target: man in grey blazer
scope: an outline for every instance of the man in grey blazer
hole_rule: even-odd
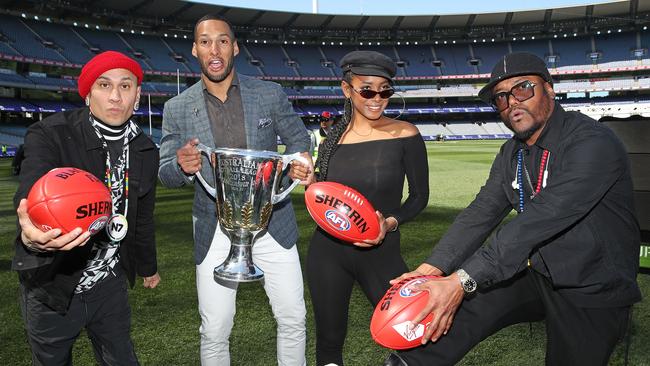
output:
[[[247,77],[234,71],[234,58],[240,51],[228,20],[216,15],[206,15],[196,23],[192,52],[199,62],[202,70],[201,80],[165,104],[163,120],[159,177],[163,185],[173,188],[195,183],[193,216],[197,288],[201,320],[201,361],[203,365],[230,365],[229,340],[235,312],[236,283],[216,283],[213,276],[213,269],[226,258],[230,245],[229,240],[217,226],[215,201],[193,176],[199,170],[209,183],[214,178],[209,163],[202,164],[202,158],[195,146],[200,142],[212,148],[226,147],[276,151],[278,135],[286,145],[286,153],[301,152],[308,158],[310,140],[305,126],[292,109],[282,88],[277,84]],[[253,260],[265,273],[264,286],[277,322],[277,359],[279,365],[305,365],[305,308],[303,294],[303,283],[296,243],[298,236],[295,217],[289,198],[275,205],[267,233],[256,240],[253,250]],[[291,178],[306,179],[311,171],[309,166],[294,162],[289,174]]]

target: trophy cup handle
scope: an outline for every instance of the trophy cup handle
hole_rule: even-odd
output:
[[[271,203],[275,204],[285,199],[288,194],[300,183],[300,179],[295,179],[292,183],[287,189],[282,192],[278,194],[275,193],[275,187],[274,185],[271,199]],[[309,161],[301,155],[300,151],[292,154],[282,156],[283,167],[283,171],[288,170],[289,165],[292,161],[297,160],[309,165]]]
[[[210,195],[214,198],[216,198],[216,189],[209,184],[202,176],[200,171],[196,172],[196,176],[199,180],[202,185]],[[214,149],[211,148],[203,144],[200,143],[196,145],[196,148],[207,156],[209,161],[210,161],[211,157],[211,154]]]

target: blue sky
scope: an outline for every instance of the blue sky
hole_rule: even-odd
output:
[[[436,15],[489,13],[502,12],[533,10],[616,2],[626,0],[529,0],[429,0],[318,0],[318,13],[327,14],[376,15]],[[196,2],[210,3],[235,7],[285,11],[289,12],[312,13],[314,0],[192,0]]]

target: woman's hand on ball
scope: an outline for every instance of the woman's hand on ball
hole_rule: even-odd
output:
[[[375,211],[378,219],[380,230],[378,235],[376,239],[370,240],[365,240],[361,242],[352,243],[359,247],[366,247],[364,248],[375,246],[381,244],[383,241],[387,232],[392,230],[393,228],[397,226],[397,222],[395,218],[391,217],[390,216],[387,220],[380,211]]]

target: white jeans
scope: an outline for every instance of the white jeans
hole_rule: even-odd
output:
[[[290,249],[285,249],[272,238],[270,234],[266,234],[255,241],[253,248],[253,260],[265,273],[262,283],[270,302],[274,316],[277,322],[277,365],[288,366],[302,366],[306,364],[305,353],[306,334],[305,325],[306,312],[303,294],[303,281],[297,249],[295,245]],[[200,332],[201,338],[200,356],[202,366],[230,366],[229,339],[235,315],[237,283],[230,281],[226,287],[214,281],[214,268],[222,263],[229,253],[230,245],[227,237],[218,226],[205,260],[196,269],[196,275],[199,310],[201,318]]]

